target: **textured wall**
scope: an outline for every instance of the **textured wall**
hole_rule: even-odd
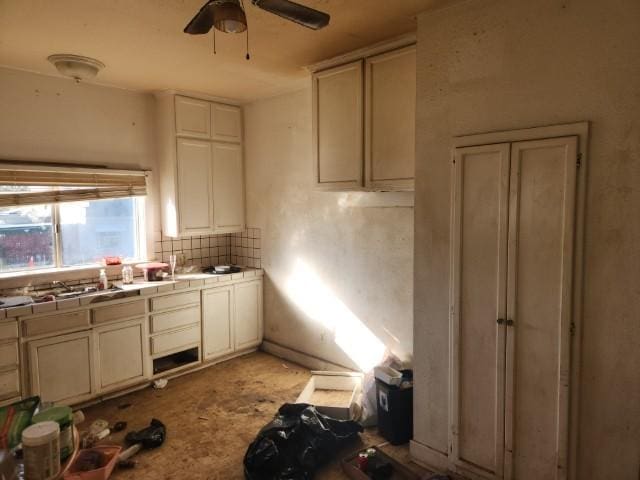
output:
[[[346,194],[315,192],[312,187],[311,132],[311,91],[306,90],[256,102],[245,108],[245,129],[248,224],[262,229],[262,265],[265,270],[265,338],[273,342],[344,366],[357,366],[345,350],[356,356],[371,350],[371,338],[363,326],[397,354],[406,357],[412,352],[412,316],[413,208],[365,208],[349,206]]]
[[[0,68],[0,159],[13,160],[31,160],[53,162],[104,165],[116,168],[147,168],[153,170],[155,163],[155,145],[154,141],[155,101],[152,95],[82,83],[78,84],[71,80]],[[153,255],[152,233],[155,225],[159,225],[157,207],[157,187],[151,175],[150,194],[147,198],[147,212],[149,240],[149,252]]]
[[[477,0],[439,11],[425,12],[418,19],[418,75],[415,288],[415,354],[419,381],[416,403],[424,406],[416,420],[415,439],[438,450],[447,452],[448,404],[448,292],[449,270],[450,142],[451,136],[588,120],[592,122],[588,167],[582,351],[578,456],[578,479],[610,478],[636,480],[639,474],[640,412],[640,220],[640,3],[636,0],[567,0],[513,1]]]

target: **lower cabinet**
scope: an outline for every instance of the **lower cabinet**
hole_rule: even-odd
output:
[[[0,402],[20,396],[22,379],[24,396],[37,395],[45,402],[71,405],[92,399],[99,395],[143,383],[157,375],[194,365],[203,360],[212,360],[256,347],[262,342],[263,332],[262,277],[205,289],[150,297],[148,306],[151,313],[147,315],[147,304],[140,301],[102,306],[92,311],[93,327],[72,333],[57,334],[50,330],[43,333],[51,335],[46,338],[22,338],[23,348],[20,355],[28,366],[28,370],[21,372],[18,354],[18,339],[0,337]],[[62,318],[78,318],[83,321],[76,326],[82,328],[89,323],[90,310],[79,310],[66,315]],[[40,317],[25,317],[21,323],[32,327]],[[35,330],[42,337],[43,330]],[[17,324],[13,328],[17,337]],[[56,321],[50,315],[47,320]]]
[[[146,377],[145,362],[148,356],[146,337],[144,326],[145,318],[141,318],[125,322],[94,328],[95,350],[95,366],[96,386],[98,391],[104,391],[143,381]]]
[[[262,340],[262,279],[243,283],[235,284],[235,349],[241,349],[248,348],[256,346],[260,344]]]
[[[31,395],[40,395],[42,402],[75,403],[90,398],[94,392],[92,379],[93,347],[93,336],[91,330],[32,341],[28,343],[28,349],[30,369]]]
[[[251,348],[259,345],[262,341],[263,332],[262,319],[262,279],[213,288],[202,291],[202,306],[203,310],[202,337],[204,359],[209,360],[221,357],[235,351]]]
[[[233,331],[234,293],[234,286],[220,287],[202,291],[202,309],[203,313],[202,332],[203,358],[206,360],[216,358],[234,351]]]

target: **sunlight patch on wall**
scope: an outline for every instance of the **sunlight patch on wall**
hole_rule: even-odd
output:
[[[318,276],[310,266],[300,259],[296,259],[293,270],[285,284],[285,290],[289,298],[309,317],[333,332],[335,342],[345,353],[362,371],[367,372],[382,361],[386,350],[385,346],[363,323],[332,291]]]

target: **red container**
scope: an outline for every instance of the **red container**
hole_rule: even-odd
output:
[[[80,451],[67,471],[64,475],[64,480],[105,480],[109,478],[118,461],[118,457],[122,449],[120,446],[102,445]],[[97,453],[102,459],[100,465],[95,469],[86,471],[81,466],[86,463],[87,458],[94,457]]]

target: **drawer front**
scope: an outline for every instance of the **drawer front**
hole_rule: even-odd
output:
[[[151,311],[157,311],[164,310],[192,304],[199,303],[200,297],[200,291],[191,291],[182,293],[156,297],[151,299]]]
[[[0,344],[0,368],[12,366],[18,366],[19,362],[18,344],[17,340],[9,343]]]
[[[9,371],[0,373],[0,398],[8,398],[20,395],[20,387],[18,370],[13,370]]]
[[[27,336],[33,336],[42,334],[62,331],[74,328],[78,328],[89,327],[90,323],[89,314],[89,310],[78,311],[58,314],[35,318],[29,318],[23,321],[24,334]]]
[[[0,340],[4,340],[9,339],[18,338],[18,330],[17,321],[11,321],[13,322],[8,322],[0,324]]]
[[[200,306],[195,306],[184,309],[163,313],[152,315],[151,320],[151,332],[156,333],[200,322]]]
[[[180,348],[200,342],[200,329],[199,324],[185,329],[174,332],[159,335],[151,338],[151,350],[153,355],[165,352],[173,351]]]
[[[104,307],[93,310],[93,323],[98,324],[103,323],[136,317],[140,317],[146,313],[145,308],[145,300],[142,299],[131,302]]]

